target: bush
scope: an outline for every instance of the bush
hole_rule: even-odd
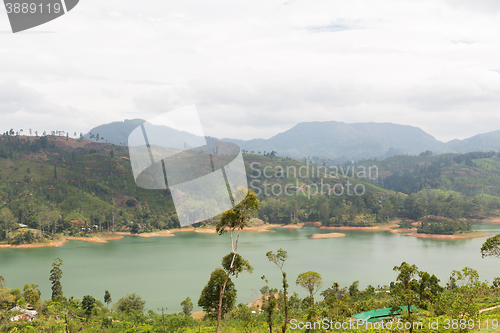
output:
[[[119,299],[116,306],[118,311],[126,312],[135,311],[140,311],[140,312],[144,311],[145,303],[140,296],[134,293],[130,294],[126,294],[128,295]]]
[[[136,205],[136,200],[131,198],[129,199],[125,202],[125,203],[127,207],[135,207]]]

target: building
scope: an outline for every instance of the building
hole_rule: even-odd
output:
[[[395,317],[397,318],[401,317],[401,313],[407,310],[407,306],[401,306],[400,308],[391,314],[391,308],[376,309],[356,314],[352,316],[358,320],[366,322],[370,322],[386,320],[390,320]],[[417,313],[417,308],[413,304],[410,308],[411,313]]]

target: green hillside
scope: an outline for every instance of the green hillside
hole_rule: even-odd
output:
[[[498,170],[500,159],[496,153],[449,154],[434,156],[397,156],[374,164],[334,166],[316,165],[278,156],[274,152],[265,155],[244,154],[249,186],[260,197],[261,209],[254,217],[269,223],[319,222],[329,226],[343,225],[370,226],[397,218],[411,218],[416,220],[430,214],[456,219],[469,215],[490,214],[497,210],[500,181]],[[56,136],[32,137],[5,134],[0,137],[0,240],[19,243],[32,241],[32,237],[17,236],[28,229],[43,242],[59,232],[84,237],[99,231],[118,231],[149,232],[154,230],[180,227],[169,190],[147,190],[136,186],[132,173],[127,147]],[[230,158],[226,156],[214,156],[215,161]],[[423,198],[417,205],[414,196]],[[214,224],[216,218],[202,223]],[[438,206],[430,202],[441,202]]]
[[[500,153],[493,152],[476,152],[464,154],[447,154],[428,156],[395,156],[379,162],[369,162],[362,165],[374,164],[378,167],[380,184],[389,189],[408,194],[417,192],[423,189],[439,189],[445,191],[454,191],[470,196],[480,195],[495,196],[500,196]]]

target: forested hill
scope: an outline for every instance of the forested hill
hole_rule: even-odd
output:
[[[427,214],[456,219],[469,215],[493,213],[500,207],[498,197],[499,175],[497,170],[500,162],[497,152],[414,157],[400,156],[371,164],[357,165],[354,173],[352,165],[334,166],[316,165],[273,155],[244,154],[250,188],[257,193],[261,202],[261,210],[253,217],[269,223],[321,222],[325,225],[352,225],[367,226],[389,221],[394,218],[419,218]],[[141,232],[180,227],[169,190],[146,190],[136,186],[132,174],[127,147],[60,136],[37,137],[3,134],[0,138],[0,241],[6,237],[15,242],[32,241],[28,238],[11,239],[23,226],[44,235],[66,232],[76,234],[107,230]],[[376,164],[379,171],[367,172]],[[438,209],[433,206],[436,202],[440,202]],[[216,219],[205,223],[216,223]]]
[[[104,229],[116,227],[113,230],[129,230],[134,224],[138,224],[142,231],[180,227],[169,190],[146,190],[136,186],[133,177],[127,147],[82,139],[74,139],[63,136],[46,136],[40,137],[3,134],[0,138],[0,212],[0,230],[11,229],[19,224],[23,224],[33,229],[46,229],[56,233],[68,229],[77,230],[83,225],[95,225]],[[262,170],[265,166],[292,165],[298,170],[304,163],[289,159],[245,154],[245,161],[249,175],[254,172],[250,166],[253,162],[258,162]],[[300,179],[299,185],[306,188],[318,178],[317,174]],[[380,192],[384,190],[360,180],[351,180],[352,184],[363,183],[369,192]],[[287,185],[282,178],[270,177],[269,184],[277,184],[282,188]],[[255,188],[263,189],[264,183],[258,184],[254,182]],[[256,179],[249,177],[249,182]],[[344,183],[350,178],[344,178]]]
[[[419,156],[396,156],[380,161],[367,162],[362,165],[377,165],[379,172],[379,184],[388,189],[407,194],[415,193],[424,189],[437,189],[445,191],[454,191],[470,196],[479,195],[500,196],[500,153],[492,151],[490,152],[475,152],[463,154],[450,154]]]
[[[58,222],[56,232],[79,225],[80,221],[85,221],[91,224],[107,226],[111,220],[119,229],[132,221],[150,220],[160,227],[176,227],[178,223],[168,191],[147,191],[135,186],[128,155],[128,148],[121,146],[64,137],[51,136],[35,137],[4,135],[0,139],[0,208],[8,208],[15,217],[15,222],[24,224],[31,228],[39,228],[44,221]],[[50,213],[60,218],[49,217]]]

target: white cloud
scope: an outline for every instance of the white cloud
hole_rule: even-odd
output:
[[[64,17],[32,30],[51,33],[23,34],[0,34],[0,78],[11,82],[21,97],[12,102],[0,92],[0,106],[19,109],[13,112],[39,113],[44,116],[24,118],[24,127],[37,127],[50,118],[73,131],[85,131],[101,123],[137,117],[148,119],[166,111],[191,104],[197,104],[210,135],[241,138],[270,137],[302,121],[392,122],[419,126],[441,140],[460,138],[500,128],[498,116],[500,84],[500,43],[498,39],[500,7],[496,1],[394,1],[327,1],[321,0],[236,2],[232,1],[152,1],[110,0],[105,2],[83,1]],[[0,131],[14,127],[17,120],[2,118]],[[0,14],[0,31],[6,31],[9,27],[6,15]]]
[[[64,107],[53,103],[45,98],[43,94],[31,88],[22,85],[12,80],[0,82],[0,122],[3,126],[2,133],[12,128],[15,132],[23,129],[26,134],[30,128],[33,132],[38,131],[40,135],[44,131],[49,132],[59,130],[70,131],[69,124],[79,119],[80,111],[72,107]]]

